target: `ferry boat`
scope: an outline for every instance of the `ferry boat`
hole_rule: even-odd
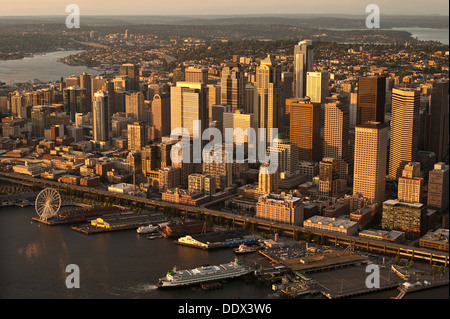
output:
[[[248,246],[244,244],[241,244],[238,248],[234,249],[234,252],[237,254],[250,253],[258,251],[260,248],[261,250],[261,246],[257,245]]]
[[[211,281],[216,281],[218,280],[235,278],[249,273],[252,271],[247,267],[243,266],[242,262],[235,259],[234,261],[224,264],[209,266],[203,266],[187,270],[179,270],[176,268],[167,272],[166,277],[159,279],[158,288],[168,287],[176,287],[193,285]]]
[[[153,232],[158,229],[158,226],[148,225],[146,226],[142,226],[137,229],[137,233],[142,234],[150,233]]]

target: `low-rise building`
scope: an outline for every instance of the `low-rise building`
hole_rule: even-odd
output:
[[[419,246],[421,247],[438,250],[449,251],[449,229],[438,228],[435,232],[429,232],[419,239]]]
[[[364,230],[359,232],[359,237],[364,238],[383,241],[387,242],[400,244],[404,243],[405,239],[405,234],[404,232],[391,230],[392,231],[385,230],[381,230],[367,229],[369,230]]]
[[[285,193],[284,192],[280,194],[267,194],[259,197],[258,202],[256,208],[256,217],[282,223],[293,225],[300,225],[303,221],[303,205],[301,199]]]
[[[311,229],[317,229],[331,232],[335,232],[342,233],[348,235],[354,235],[358,232],[358,227],[357,223],[349,220],[345,218],[332,218],[316,215],[308,219],[303,222],[303,227]]]

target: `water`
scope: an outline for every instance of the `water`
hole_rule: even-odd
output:
[[[50,226],[30,221],[36,215],[33,207],[2,207],[0,211],[0,298],[26,299],[47,298],[159,298],[211,298],[220,299],[243,298],[267,298],[272,292],[270,288],[258,283],[247,284],[238,279],[225,282],[222,289],[213,291],[204,291],[197,287],[193,287],[165,290],[156,288],[157,280],[176,265],[182,268],[192,268],[207,264],[227,263],[235,258],[232,249],[207,251],[178,245],[165,238],[149,240],[132,230],[121,231],[92,235],[86,235],[72,230],[70,225]],[[80,289],[67,289],[65,282],[68,275],[65,271],[68,264],[77,264],[80,270]]]
[[[406,31],[411,33],[413,38],[418,38],[418,40],[425,41],[438,41],[442,43],[443,44],[449,44],[449,30],[447,29],[422,28],[392,28],[392,30],[399,31]]]
[[[13,83],[18,83],[30,81],[37,79],[46,82],[58,81],[61,77],[65,78],[72,75],[78,75],[85,72],[93,76],[105,73],[83,66],[72,66],[56,61],[59,59],[69,55],[78,53],[83,51],[57,51],[44,54],[34,55],[35,56],[17,60],[10,60],[0,61],[0,80],[9,84],[10,77]]]
[[[166,290],[155,287],[159,279],[176,264],[181,268],[191,268],[207,264],[212,265],[231,261],[235,257],[232,249],[205,251],[194,248],[176,245],[170,239],[161,239],[149,240],[132,230],[121,231],[92,235],[86,235],[72,230],[70,225],[50,226],[30,221],[36,215],[33,207],[1,207],[0,212],[0,298],[17,299],[67,299],[71,298],[92,299],[226,299],[276,299],[272,290],[260,283],[246,283],[238,279],[225,282],[222,289],[211,291],[204,291],[197,287],[178,288]],[[449,298],[447,286],[439,288],[408,294],[405,299]],[[68,264],[77,264],[80,270],[80,288],[68,289],[65,284],[68,274],[65,270]],[[359,296],[354,299],[388,299],[397,295],[396,289]],[[251,265],[255,255],[249,254],[241,257],[246,264]],[[307,296],[302,299],[323,299],[323,296]]]
[[[422,28],[413,28],[407,27],[409,28],[401,28],[381,29],[379,30],[384,30],[403,31],[410,32],[412,37],[412,38],[416,38],[421,41],[438,41],[444,44],[449,45],[449,29]],[[357,29],[337,28],[333,28],[329,30],[341,31],[356,30],[368,30],[370,29],[364,28]]]

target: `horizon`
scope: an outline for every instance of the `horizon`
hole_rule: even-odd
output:
[[[14,16],[53,16],[66,15],[66,6],[72,3],[77,5],[80,9],[80,13],[84,15],[103,16],[148,16],[162,16],[221,15],[254,15],[255,10],[259,11],[256,15],[316,14],[327,15],[368,15],[365,11],[367,5],[372,4],[372,0],[361,1],[357,0],[341,0],[338,5],[335,0],[324,0],[313,2],[298,0],[283,0],[276,3],[265,0],[231,0],[221,3],[215,3],[205,0],[196,0],[187,2],[180,0],[173,0],[168,4],[152,0],[133,0],[125,3],[119,0],[97,1],[84,0],[68,1],[42,0],[38,2],[30,0],[16,0],[18,1],[3,3],[0,17]],[[402,15],[412,16],[435,15],[440,15],[449,11],[449,2],[442,0],[430,0],[425,3],[418,0],[401,0],[393,2],[388,0],[379,0],[375,3],[379,6],[382,15],[385,11],[389,16]],[[323,13],[324,8],[330,12]]]

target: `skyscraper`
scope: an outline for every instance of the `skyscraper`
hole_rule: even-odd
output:
[[[91,75],[86,73],[87,72],[83,72],[80,76],[80,87],[86,89],[86,107],[88,112],[91,112],[92,110],[92,86]]]
[[[381,206],[385,198],[386,165],[387,161],[388,134],[389,128],[387,124],[376,122],[366,122],[355,127],[355,142],[353,194],[360,193],[363,197],[367,198]]]
[[[134,91],[139,91],[140,88],[139,83],[140,76],[139,73],[139,66],[131,63],[127,63],[122,65],[121,64],[119,71],[119,76],[127,76],[129,81],[129,90]]]
[[[323,156],[327,158],[333,158],[338,162],[340,179],[348,180],[349,166],[351,162],[350,155],[348,150],[349,130],[349,107],[336,100],[328,99],[328,103],[325,104],[325,112],[324,141]]]
[[[306,92],[307,72],[313,72],[314,70],[313,62],[314,56],[314,51],[313,44],[311,40],[303,40],[294,46],[294,73],[293,77],[294,87],[294,97],[299,98],[303,98],[306,96]]]
[[[284,133],[280,133],[275,137],[277,144],[277,149],[272,150],[272,146],[269,146],[267,152],[268,154],[273,151],[278,154],[278,173],[289,172],[289,174],[294,174],[298,169],[298,149],[297,145],[289,141],[288,137]]]
[[[328,72],[325,71],[321,72],[307,72],[306,96],[309,97],[312,103],[321,103],[321,104],[326,102],[326,98],[329,93],[329,76]]]
[[[433,83],[431,96],[430,98],[429,111],[427,115],[427,124],[428,129],[425,133],[425,149],[435,153],[437,161],[444,161],[448,154],[449,132],[449,102],[448,98],[449,90],[449,81],[439,81],[434,83]]]
[[[63,101],[64,109],[67,115],[70,115],[71,122],[75,122],[75,113],[81,113],[85,114],[88,113],[87,102],[88,97],[87,92],[85,88],[81,88],[78,86],[73,86],[63,89]]]
[[[323,158],[319,165],[319,194],[321,198],[325,198],[338,197],[339,191],[340,191],[339,186],[339,162],[332,158]]]
[[[31,133],[32,137],[35,137],[40,138],[44,137],[44,130],[49,128],[50,124],[49,117],[49,112],[50,114],[48,107],[44,106],[35,106],[32,108],[31,115],[31,123],[32,129]]]
[[[419,92],[412,89],[392,89],[392,102],[391,131],[389,166],[389,177],[393,179],[398,179],[401,175],[404,167],[407,163],[415,161],[417,156],[419,139],[419,129],[420,121],[419,117],[420,97]]]
[[[140,122],[133,122],[135,123],[128,124],[127,128],[128,144],[128,149],[132,151],[136,151],[137,150],[141,151],[146,145],[148,142],[147,134],[146,130],[146,126],[144,123]]]
[[[171,131],[178,128],[183,128],[188,130],[190,136],[192,137],[194,132],[193,121],[196,120],[201,120],[200,137],[207,126],[207,117],[208,111],[206,106],[207,94],[206,86],[200,83],[184,82],[177,82],[176,86],[171,87]]]
[[[171,115],[170,94],[155,94],[153,97],[151,109],[152,115],[152,122],[155,128],[155,139],[160,139],[164,136],[170,136],[171,120]]]
[[[266,59],[262,60],[259,67],[256,70],[256,84],[258,96],[258,110],[259,128],[266,128],[266,141],[271,141],[271,129],[275,128],[279,128],[279,110],[284,109],[281,85],[281,68],[273,59],[269,54]]]
[[[107,92],[100,91],[95,93],[94,92],[93,107],[93,133],[94,141],[99,142],[107,142],[110,138],[108,120],[109,122],[108,115],[108,96]]]
[[[434,208],[442,211],[446,210],[449,206],[449,195],[448,197],[449,189],[449,181],[450,173],[449,166],[442,162],[434,164],[434,170],[430,171],[429,175],[428,188],[428,207]]]
[[[320,104],[316,103],[312,103],[307,99],[286,99],[286,108],[290,110],[290,141],[294,143],[298,146],[299,161],[313,161],[317,162],[321,160],[321,156],[322,152],[320,136]]]
[[[233,111],[237,109],[243,109],[244,105],[245,82],[244,79],[244,70],[242,66],[238,63],[230,62],[226,63],[222,69],[221,82],[221,103],[225,105],[231,105]]]
[[[386,77],[359,77],[358,84],[357,118],[357,124],[363,124],[366,122],[384,122],[386,97],[385,99],[386,85]]]
[[[127,117],[131,117],[138,121],[146,121],[147,119],[144,110],[145,110],[144,105],[145,101],[143,93],[139,92],[131,92],[125,95],[125,108],[127,116]]]
[[[185,82],[196,83],[200,83],[206,85],[207,85],[208,79],[208,69],[206,68],[189,67],[185,69]]]

